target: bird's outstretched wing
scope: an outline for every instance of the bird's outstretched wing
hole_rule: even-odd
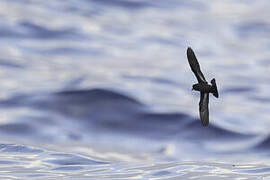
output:
[[[203,83],[201,82],[207,83],[207,80],[206,82],[205,78],[200,69],[200,67],[196,57],[193,51],[189,46],[187,50],[187,55],[188,61],[190,65],[191,69],[195,75],[199,83]]]
[[[202,93],[201,92],[199,105],[200,119],[203,126],[208,126],[209,122],[209,111],[208,107],[209,101],[209,93]]]

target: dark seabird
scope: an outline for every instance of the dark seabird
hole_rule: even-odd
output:
[[[200,119],[203,126],[208,126],[209,122],[209,111],[208,107],[209,101],[209,93],[211,93],[217,98],[219,97],[218,92],[215,80],[214,77],[211,81],[211,85],[209,85],[200,69],[200,67],[196,57],[193,51],[189,46],[187,50],[187,55],[188,61],[190,65],[191,69],[195,75],[198,81],[198,83],[193,85],[192,91],[193,90],[200,91],[200,100],[199,105]]]

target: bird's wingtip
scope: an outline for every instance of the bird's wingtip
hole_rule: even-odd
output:
[[[202,126],[205,127],[207,127],[209,124],[209,122],[202,122]]]
[[[193,52],[192,48],[188,46],[187,50],[187,54],[191,54]]]

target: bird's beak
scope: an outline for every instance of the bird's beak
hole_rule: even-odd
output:
[[[194,90],[193,86],[191,90],[193,91]]]

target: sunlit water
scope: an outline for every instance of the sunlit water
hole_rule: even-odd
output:
[[[270,160],[269,156],[270,140],[270,90],[270,25],[268,1],[212,1],[207,3],[203,1],[151,0],[50,0],[46,1],[0,0],[0,77],[1,81],[0,106],[0,133],[1,137],[0,152],[0,179],[189,179],[258,179],[270,177]],[[190,90],[196,80],[189,67],[186,57],[186,50],[189,45],[194,49],[207,80],[216,79],[220,94],[219,100],[210,95],[210,127],[203,128],[198,117],[199,93]]]

